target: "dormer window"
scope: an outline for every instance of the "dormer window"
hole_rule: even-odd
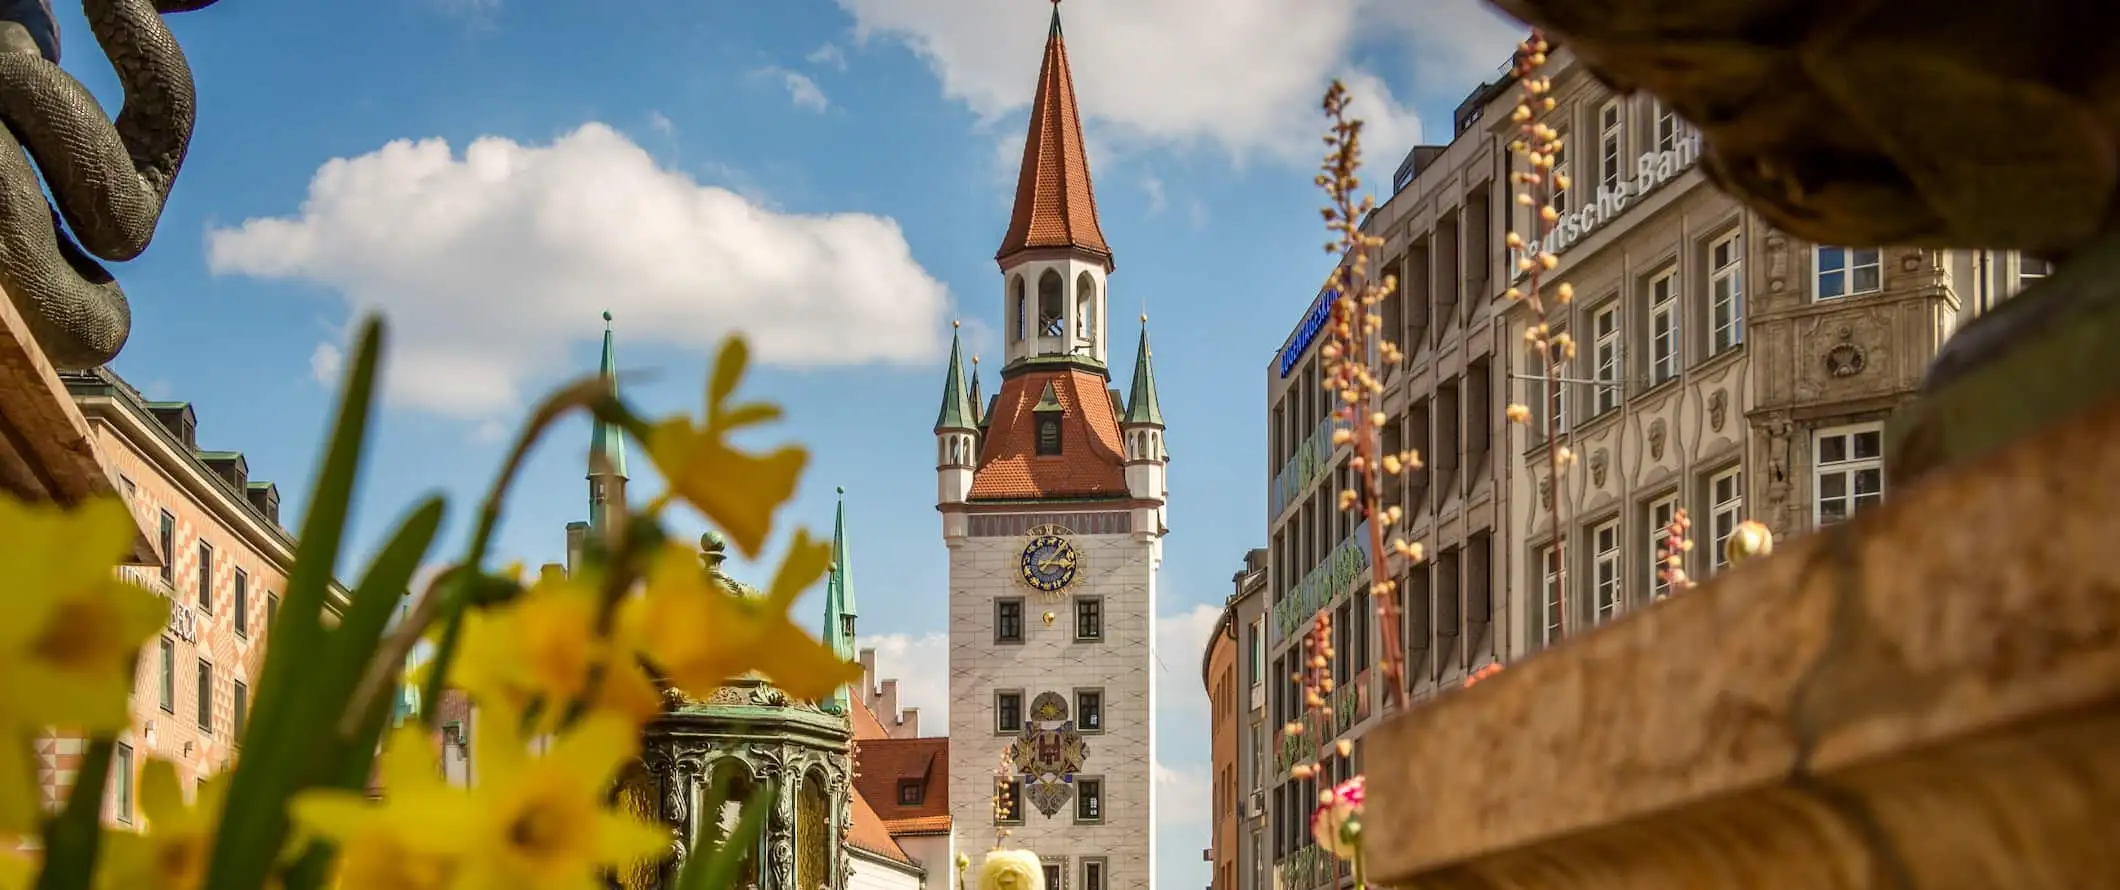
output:
[[[1040,416],[1036,422],[1036,453],[1041,456],[1053,456],[1061,454],[1061,431],[1060,418],[1056,416]]]
[[[924,798],[924,787],[918,780],[902,780],[898,787],[898,803],[902,806],[917,806],[923,804]]]

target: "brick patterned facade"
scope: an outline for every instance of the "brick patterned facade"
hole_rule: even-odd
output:
[[[172,600],[171,624],[141,649],[131,700],[132,726],[119,737],[118,767],[129,763],[130,774],[112,779],[105,800],[105,821],[125,826],[136,819],[138,773],[150,759],[171,760],[188,795],[200,779],[228,769],[240,749],[236,731],[239,689],[245,714],[255,705],[255,679],[263,670],[268,620],[292,566],[293,541],[262,506],[232,479],[225,453],[210,465],[191,442],[159,421],[148,404],[116,377],[100,371],[93,375],[69,375],[68,383],[89,422],[96,454],[130,505],[153,546],[169,566],[120,567],[121,577]],[[48,806],[59,807],[77,779],[86,745],[79,737],[50,736],[37,742],[40,787]],[[207,707],[201,727],[201,665],[207,666]],[[210,550],[210,570],[203,574],[208,601],[201,603],[203,545]],[[237,589],[239,573],[244,591],[242,630],[237,629]],[[160,533],[165,513],[172,520],[168,554]],[[241,457],[234,455],[235,479],[241,479]],[[276,505],[276,491],[265,499]]]

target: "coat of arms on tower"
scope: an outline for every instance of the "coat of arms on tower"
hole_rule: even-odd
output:
[[[1073,778],[1082,768],[1088,753],[1087,746],[1070,717],[1066,697],[1053,692],[1043,692],[1034,699],[1019,738],[1012,744],[1009,752],[1012,765],[1023,775],[1025,795],[1031,805],[1050,819],[1074,797]]]

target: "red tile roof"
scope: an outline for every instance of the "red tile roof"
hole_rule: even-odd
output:
[[[1111,253],[1099,223],[1078,110],[1056,6],[1033,101],[1011,220],[996,257],[1000,262],[1021,251],[1042,248],[1073,248],[1110,263]]]
[[[969,497],[971,501],[1079,497],[1127,497],[1121,432],[1106,377],[1079,367],[1022,372],[1005,378],[995,399],[981,457]],[[1033,411],[1049,382],[1063,409],[1060,455],[1036,455],[1036,419]]]
[[[852,729],[854,742],[863,742],[888,738],[889,734],[873,711],[859,695],[850,695]]]
[[[860,742],[856,754],[856,790],[867,799],[886,823],[894,826],[907,820],[941,820],[940,827],[946,830],[949,824],[948,777],[948,739],[940,737],[903,739],[887,739]],[[898,789],[903,780],[919,781],[923,787],[921,803],[911,805],[901,804]],[[894,827],[892,834],[902,833]]]
[[[895,841],[892,834],[862,794],[857,792],[851,799],[852,818],[846,841],[849,845],[890,859],[897,862],[911,864],[911,859]]]

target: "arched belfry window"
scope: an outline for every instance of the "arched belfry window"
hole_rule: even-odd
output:
[[[1061,454],[1062,441],[1060,417],[1056,415],[1041,415],[1036,420],[1036,455],[1049,456]]]
[[[1096,316],[1096,284],[1093,276],[1087,270],[1078,274],[1075,293],[1078,344],[1083,347],[1090,347],[1096,342],[1099,320]]]
[[[1018,274],[1010,277],[1009,291],[1010,297],[1009,316],[1006,320],[1011,342],[1018,342],[1023,340],[1026,310],[1025,284],[1022,276]]]
[[[826,789],[826,779],[822,772],[813,770],[804,778],[797,802],[798,852],[796,866],[796,886],[805,890],[832,887],[831,868],[836,843],[832,835],[837,822],[833,815],[831,799]]]
[[[704,823],[701,827],[710,845],[701,849],[719,849],[736,830],[744,804],[756,793],[749,766],[733,758],[722,758],[709,770],[707,777],[707,791],[710,796],[717,788],[721,790],[721,804],[716,811],[702,814]],[[737,886],[758,886],[758,847],[755,843],[745,854],[738,871]]]
[[[1048,269],[1040,277],[1038,285],[1039,316],[1038,329],[1041,336],[1058,337],[1064,335],[1063,279],[1057,271]]]

